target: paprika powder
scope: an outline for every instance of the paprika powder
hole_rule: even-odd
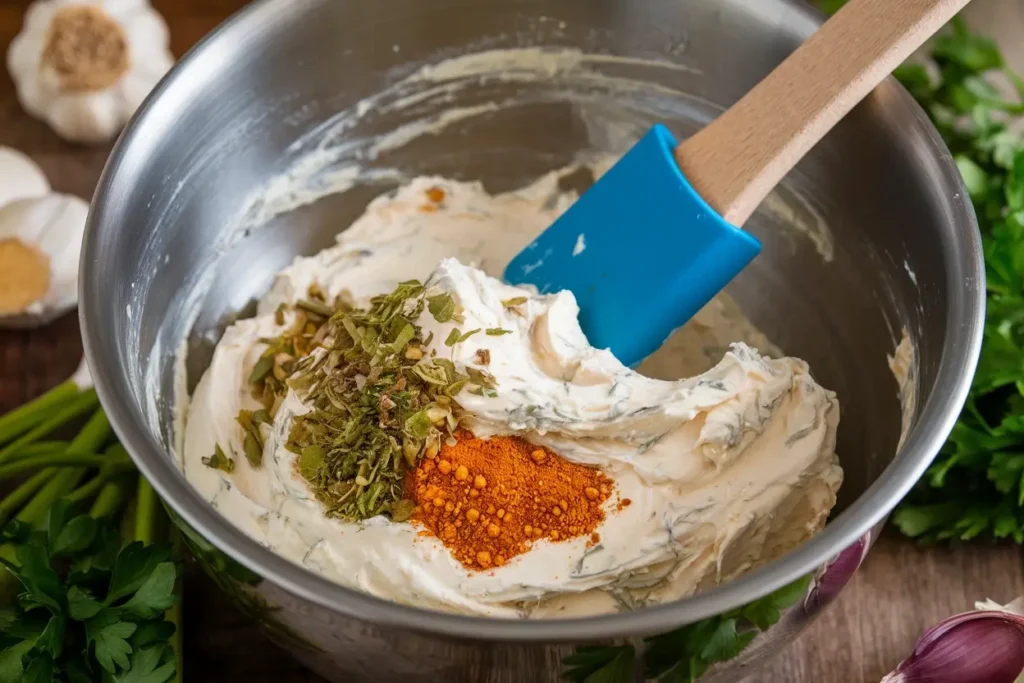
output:
[[[437,536],[459,561],[468,569],[481,570],[502,565],[543,539],[558,543],[588,534],[593,544],[599,537],[593,532],[604,519],[603,504],[612,493],[614,482],[597,469],[569,461],[548,449],[534,445],[517,436],[500,436],[489,439],[479,439],[464,429],[456,431],[454,445],[445,444],[433,458],[424,457],[406,479],[406,496],[416,502],[411,520],[425,527],[422,533]]]

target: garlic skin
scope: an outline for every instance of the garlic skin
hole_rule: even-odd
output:
[[[78,367],[70,379],[80,391],[85,391],[94,387],[94,383],[88,363],[84,355]]]
[[[115,137],[156,84],[173,65],[174,59],[169,49],[169,33],[165,20],[144,0],[39,0],[28,7],[21,32],[12,41],[7,54],[8,68],[16,87],[18,99],[28,113],[47,122],[58,135],[70,141],[88,143],[103,143]]]
[[[53,192],[42,197],[16,200],[0,207],[0,328],[28,328],[46,324],[77,305],[78,264],[89,205],[80,198]]]
[[[50,193],[50,184],[40,167],[28,156],[14,149],[0,146],[0,207],[16,200],[40,197]]]

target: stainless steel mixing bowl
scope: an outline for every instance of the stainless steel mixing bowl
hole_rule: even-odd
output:
[[[199,558],[248,613],[310,666],[333,680],[556,681],[562,656],[575,643],[661,633],[741,606],[810,572],[820,572],[811,594],[735,659],[714,669],[714,680],[733,680],[791,636],[842,587],[869,547],[871,534],[935,456],[961,408],[978,355],[983,311],[983,267],[976,225],[954,163],[920,110],[895,82],[887,82],[818,146],[750,225],[765,244],[764,253],[730,288],[746,312],[782,349],[809,361],[819,382],[838,392],[843,408],[838,447],[846,477],[836,512],[823,533],[780,559],[734,582],[677,603],[609,616],[529,623],[446,615],[405,607],[344,589],[278,557],[231,526],[187,485],[173,462],[177,359],[188,344],[188,384],[194,384],[224,324],[266,290],[274,273],[296,255],[319,251],[376,195],[395,186],[401,172],[483,179],[490,189],[508,189],[573,161],[582,150],[618,151],[657,119],[684,137],[743,94],[817,27],[818,16],[787,0],[506,0],[500,3],[483,0],[262,0],[247,7],[184,58],[148,101],[116,146],[94,200],[83,254],[81,310],[87,353],[103,403],[124,444],[173,510]],[[887,362],[905,328],[915,351],[904,435],[897,384]],[[354,164],[365,170],[349,188],[310,203]],[[490,56],[425,70],[421,66],[482,50]],[[279,182],[290,168],[292,186]]]

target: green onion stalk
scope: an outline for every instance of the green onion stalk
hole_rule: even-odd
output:
[[[58,501],[69,504],[76,514],[89,514],[98,524],[118,529],[123,543],[138,541],[146,545],[164,542],[173,544],[179,558],[181,546],[163,512],[159,500],[149,482],[136,471],[126,450],[117,440],[97,397],[85,360],[73,376],[46,393],[0,417],[0,490],[5,491],[0,503],[0,564],[17,569],[19,561],[19,543],[14,529],[44,530]],[[170,643],[174,650],[176,665],[172,681],[182,681],[181,650],[181,582],[179,570],[176,582],[177,599],[164,617],[176,627]],[[0,565],[0,612],[12,605],[20,585],[13,572]],[[60,440],[59,435],[73,433],[71,440]],[[0,661],[6,654],[0,649]]]

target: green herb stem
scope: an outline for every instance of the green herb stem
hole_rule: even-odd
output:
[[[158,513],[158,502],[152,486],[144,476],[139,475],[136,503],[134,539],[148,545],[154,541],[156,530],[156,520]]]
[[[171,683],[183,683],[184,679],[183,634],[183,583],[183,578],[179,576],[176,586],[177,599],[174,604],[166,613],[166,619],[175,625],[175,630],[171,637],[169,642],[175,654],[176,664],[175,675]],[[183,544],[181,534],[172,527],[171,532],[171,540],[174,558],[179,561],[183,554]]]
[[[72,381],[68,380],[35,399],[15,409],[0,417],[0,444],[5,443],[34,427],[49,417],[58,409],[64,406],[79,394],[79,389]]]
[[[55,501],[73,491],[87,471],[88,467],[68,467],[57,471],[55,475],[33,499],[22,509],[16,519],[37,526],[45,519],[46,512]],[[112,435],[112,430],[103,411],[98,409],[68,447],[66,452],[70,454],[90,454],[100,450],[103,445]]]
[[[128,495],[132,481],[132,477],[118,477],[105,482],[89,511],[89,515],[97,519],[108,519],[113,517],[121,507]]]
[[[118,471],[123,471],[133,467],[130,459],[112,458],[104,454],[77,454],[65,452],[18,460],[6,465],[0,465],[0,480],[10,478],[30,471],[52,467],[92,468],[90,467],[109,468]]]
[[[72,492],[88,471],[88,467],[75,466],[56,469],[53,475],[24,507],[16,514],[16,519],[36,527],[43,525],[49,510],[56,501]],[[69,445],[65,454],[87,456],[99,450],[112,437],[112,431],[108,421],[102,410],[97,410],[75,438]],[[9,596],[11,591],[16,589],[17,582],[11,572],[0,572],[0,599]],[[0,545],[0,557],[12,563],[16,562],[15,547],[11,544]],[[108,450],[108,455],[112,453],[116,456],[120,452],[115,448]],[[23,463],[16,462],[11,466],[18,466]]]
[[[4,496],[0,503],[0,527],[13,517],[29,499],[57,473],[55,468],[46,468],[23,482],[13,491]]]
[[[102,408],[94,412],[92,416],[68,447],[67,452],[71,454],[86,454],[98,452],[113,436],[113,431]],[[73,491],[88,471],[88,467],[70,467],[60,471],[55,481],[59,482],[60,490],[57,497],[67,495]],[[118,443],[104,451],[103,458],[109,458],[117,470],[123,469],[121,462],[129,462],[127,454]]]
[[[57,452],[62,452],[67,450],[70,442],[64,441],[39,441],[19,448],[17,452],[12,459],[20,459]]]
[[[94,389],[89,389],[65,404],[60,404],[54,413],[44,419],[18,438],[0,450],[0,464],[16,456],[22,448],[35,443],[43,437],[76,418],[96,408],[98,404],[98,398]],[[21,427],[20,421],[16,421],[16,426]]]
[[[115,474],[116,470],[109,468],[103,468],[93,477],[87,482],[77,488],[65,497],[73,504],[78,504],[92,499],[112,477]]]

